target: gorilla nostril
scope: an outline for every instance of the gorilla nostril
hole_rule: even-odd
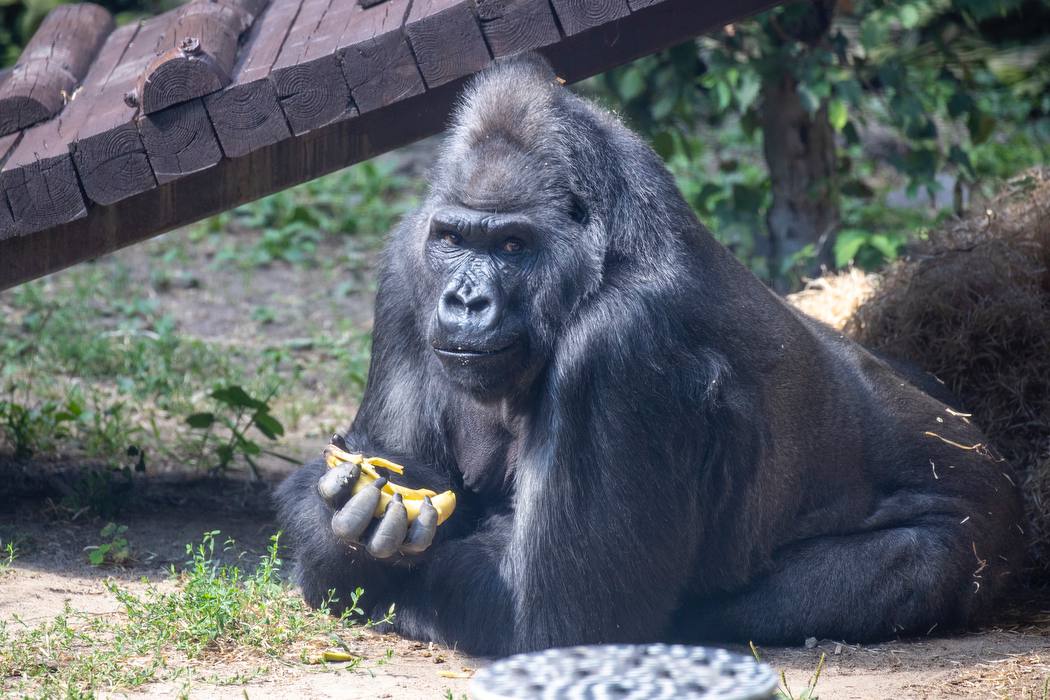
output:
[[[444,305],[449,308],[459,310],[465,307],[466,305],[462,297],[456,292],[447,292],[442,299]]]
[[[491,302],[489,298],[485,297],[475,297],[467,302],[466,304],[468,311],[475,313],[480,313],[491,307]]]

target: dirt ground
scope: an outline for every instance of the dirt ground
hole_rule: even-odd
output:
[[[185,562],[185,543],[199,541],[203,532],[218,529],[250,554],[262,553],[275,527],[268,501],[270,484],[172,476],[141,479],[119,520],[126,525],[135,560],[125,569],[98,569],[88,565],[83,548],[98,541],[100,521],[56,519],[48,514],[58,490],[52,491],[54,482],[62,478],[61,464],[44,479],[8,465],[3,471],[23,475],[9,480],[0,497],[0,532],[18,533],[22,553],[0,580],[0,620],[20,619],[31,626],[51,619],[67,604],[85,614],[114,615],[120,606],[101,583],[108,575],[132,589],[144,587],[143,578],[169,587],[167,567]],[[969,633],[946,636],[862,646],[822,640],[814,648],[760,649],[763,659],[786,673],[788,685],[797,695],[805,687],[823,652],[828,658],[816,690],[822,698],[1042,698],[1043,685],[1050,676],[1050,601],[1031,599],[1019,603],[995,625]],[[273,666],[266,673],[254,673],[252,659],[230,661],[226,674],[243,665],[246,682],[231,686],[194,682],[191,697],[315,698],[334,696],[362,699],[389,698],[462,698],[470,681],[441,675],[473,670],[487,663],[449,649],[364,631],[352,646],[366,661],[354,671],[294,664]],[[180,689],[167,684],[152,684],[126,696],[174,696]]]

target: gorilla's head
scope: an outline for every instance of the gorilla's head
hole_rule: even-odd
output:
[[[581,109],[582,103],[558,85],[548,65],[535,57],[500,63],[477,78],[464,93],[439,161],[431,189],[418,218],[414,234],[422,252],[421,279],[415,281],[421,325],[431,349],[454,384],[485,400],[526,390],[549,362],[558,332],[577,305],[600,284],[603,248],[571,162],[577,154],[571,135],[563,133],[567,110]]]

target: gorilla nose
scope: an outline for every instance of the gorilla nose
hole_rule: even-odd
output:
[[[477,336],[493,329],[499,320],[500,308],[498,296],[490,291],[466,284],[449,285],[441,296],[438,312],[438,319],[443,329],[448,336],[465,340],[475,339],[480,340]]]

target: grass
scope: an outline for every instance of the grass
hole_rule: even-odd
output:
[[[277,194],[212,220],[205,226],[168,235],[123,254],[77,267],[0,294],[0,452],[10,451],[16,459],[68,457],[96,463],[61,506],[73,514],[86,509],[108,520],[116,514],[110,492],[123,490],[128,474],[166,465],[216,471],[242,468],[258,475],[259,460],[283,455],[306,434],[323,436],[344,424],[364,389],[372,334],[363,323],[338,313],[347,303],[369,307],[375,281],[370,273],[382,235],[412,202],[416,191],[391,163],[378,160]],[[186,329],[196,303],[215,300],[236,279],[252,292],[227,302],[254,330],[236,337]],[[300,290],[333,289],[333,294],[314,293],[332,311],[320,325],[315,314],[304,316],[289,302],[287,283]],[[235,390],[260,403],[258,407],[239,405],[222,398]],[[277,270],[285,284],[265,282]],[[274,236],[287,242],[271,250]]]
[[[364,662],[345,645],[357,629],[369,625],[357,603],[362,592],[359,588],[340,617],[329,614],[334,598],[319,610],[310,609],[299,595],[282,582],[277,534],[253,568],[243,568],[243,553],[236,563],[223,563],[220,553],[230,554],[234,545],[228,540],[217,554],[218,531],[206,533],[200,543],[187,546],[188,563],[181,572],[172,568],[170,586],[148,585],[139,593],[110,580],[103,584],[120,605],[120,613],[109,616],[83,614],[68,606],[46,624],[31,626],[17,619],[0,624],[0,693],[36,697],[86,698],[163,681],[181,685],[185,693],[194,682],[214,684],[240,684],[253,677],[268,674],[283,665],[301,666],[325,663],[326,657],[349,660],[339,668],[353,668]],[[205,669],[224,669],[209,676],[200,674]],[[391,620],[392,610],[382,622]]]

